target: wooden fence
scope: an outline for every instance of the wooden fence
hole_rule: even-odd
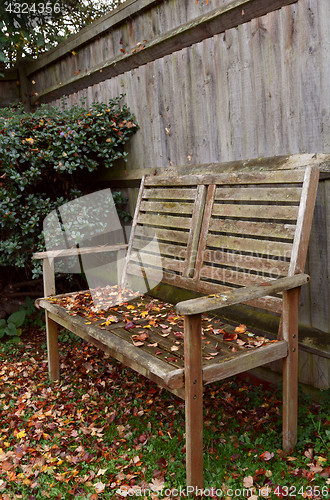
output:
[[[127,187],[133,205],[138,183],[144,173],[153,172],[190,171],[195,164],[207,165],[217,162],[292,154],[324,154],[324,170],[318,194],[309,252],[307,272],[311,273],[311,284],[303,293],[301,299],[300,320],[307,328],[303,341],[305,347],[301,355],[301,381],[319,388],[330,387],[330,350],[328,346],[330,330],[330,287],[329,283],[330,261],[330,193],[329,189],[330,117],[330,21],[328,0],[128,0],[119,7],[33,62],[18,65],[17,76],[20,82],[20,95],[27,109],[41,103],[58,106],[63,95],[67,96],[68,104],[79,103],[83,97],[87,106],[94,101],[104,101],[121,94],[135,115],[141,128],[128,144],[128,162],[102,174],[101,183]],[[17,92],[16,79],[11,82],[0,81],[0,100],[6,84]],[[314,329],[320,329],[327,337],[320,335]]]

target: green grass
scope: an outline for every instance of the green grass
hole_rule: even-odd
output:
[[[141,499],[141,489],[146,488],[148,498],[152,488],[163,487],[163,493],[172,499],[185,489],[185,444],[184,405],[182,401],[86,343],[76,341],[64,331],[61,337],[61,381],[53,384],[48,381],[46,355],[43,336],[30,330],[30,340],[14,345],[0,344],[0,498],[6,500],[20,498],[25,500],[52,499],[99,499],[122,498],[118,492],[130,487],[135,489],[136,497]],[[299,426],[298,443],[295,451],[289,454],[283,452],[281,441],[282,411],[280,390],[267,391],[237,379],[206,386],[204,401],[204,482],[206,496],[217,498],[258,498],[263,487],[269,498],[330,498],[330,403],[329,392],[324,392],[322,401],[316,404],[299,391]]]

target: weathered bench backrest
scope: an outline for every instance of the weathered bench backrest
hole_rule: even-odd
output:
[[[136,214],[134,220],[126,270],[128,274],[138,274],[142,255],[144,268],[162,272],[162,281],[180,287],[207,294],[218,293],[234,288],[268,282],[272,279],[304,271],[318,179],[318,169],[313,167],[293,170],[258,171],[173,177],[146,177],[138,199]],[[256,307],[281,313],[282,300],[279,296],[260,299],[248,304]],[[157,243],[152,239],[157,236]]]

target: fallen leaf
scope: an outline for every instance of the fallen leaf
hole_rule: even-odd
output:
[[[224,332],[223,336],[223,340],[226,341],[233,341],[237,339],[238,337],[237,333],[232,333]]]
[[[93,485],[96,492],[96,493],[100,493],[104,491],[105,489],[106,484],[101,482],[98,482]]]
[[[239,326],[235,328],[235,332],[238,333],[245,333],[247,329],[247,327],[245,325],[241,324]]]
[[[259,458],[264,459],[262,460],[268,461],[272,458],[274,457],[274,453],[271,453],[267,451],[266,451],[260,455],[259,454]]]
[[[243,485],[245,488],[249,488],[253,486],[253,476],[249,475],[251,476],[244,477],[243,481]]]

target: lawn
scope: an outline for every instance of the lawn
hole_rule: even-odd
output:
[[[114,360],[102,352],[65,332],[60,334],[61,368],[61,382],[50,383],[48,379],[45,334],[42,328],[27,327],[19,344],[0,343],[0,499],[87,499],[180,497],[186,495],[185,476],[184,402]],[[288,454],[281,450],[281,391],[275,387],[268,391],[237,378],[207,386],[205,391],[204,412],[204,496],[212,498],[236,499],[247,498],[330,498],[330,403],[329,392],[323,393],[323,401],[314,403],[300,392],[298,445],[295,451]]]

